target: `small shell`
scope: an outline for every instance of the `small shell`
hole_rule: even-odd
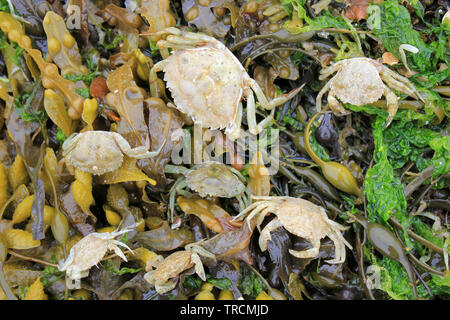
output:
[[[202,164],[197,167],[189,173],[188,173],[186,177],[189,188],[197,192],[201,197],[210,196],[231,198],[243,193],[245,190],[245,186],[233,172],[224,164],[217,162],[210,161]]]
[[[283,202],[275,213],[283,226],[287,230],[291,233],[303,238],[309,239],[321,239],[325,237],[331,229],[327,222],[323,217],[322,212],[323,208],[303,199],[297,198],[289,198]]]

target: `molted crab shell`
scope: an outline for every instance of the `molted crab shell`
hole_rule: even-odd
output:
[[[150,71],[150,86],[153,94],[158,95],[159,91],[156,72],[163,71],[166,84],[171,92],[176,108],[191,117],[196,124],[204,128],[217,129],[225,129],[226,134],[234,141],[241,135],[242,105],[240,101],[244,97],[247,101],[248,124],[250,132],[255,135],[261,132],[273,116],[273,112],[262,122],[256,123],[254,93],[262,108],[272,110],[277,106],[282,104],[296,95],[302,87],[297,88],[286,94],[279,95],[269,102],[257,82],[249,76],[240,62],[225,45],[213,37],[207,35],[185,31],[171,27],[156,33],[147,34],[153,36],[157,35],[166,36],[164,40],[159,40],[156,45],[161,49],[173,49],[171,55],[155,64]]]
[[[98,238],[93,235],[89,235],[84,238],[78,242],[71,252],[69,259],[65,262],[67,266],[67,270],[69,277],[75,279],[80,277],[77,273],[78,270],[80,272],[88,270],[93,266],[97,264],[104,256],[108,249],[108,242],[103,239]]]
[[[199,125],[213,129],[222,129],[230,125],[234,121],[243,92],[245,71],[235,57],[228,53],[227,49],[219,42],[215,42],[215,46],[223,46],[222,50],[210,47],[195,48],[187,50],[179,49],[169,56],[163,70],[165,74],[164,79],[174,98],[175,104],[180,111],[189,115]]]
[[[63,154],[67,163],[72,166],[77,168],[83,171],[98,175],[118,169],[121,165],[123,161],[123,153],[110,132],[96,131],[89,131],[77,135],[71,140],[67,139],[63,145]]]
[[[118,232],[106,233],[91,233],[80,240],[71,249],[69,255],[66,260],[60,262],[58,269],[61,271],[67,270],[68,278],[75,279],[79,279],[85,277],[88,270],[93,266],[98,264],[104,256],[107,251],[112,250],[125,261],[127,261],[126,257],[120,249],[119,246],[121,246],[131,250],[128,246],[114,239],[115,237],[128,231],[126,229]]]
[[[164,284],[170,279],[179,275],[180,273],[194,265],[191,260],[191,252],[183,250],[181,251],[177,251],[173,253],[164,259],[153,272],[151,277],[153,282],[156,284]]]
[[[224,164],[212,161],[208,161],[201,164],[187,174],[186,178],[188,186],[202,197],[209,196],[230,198],[242,194],[245,190],[245,186],[239,178]]]
[[[366,58],[354,58],[347,60],[333,79],[330,88],[342,102],[359,106],[377,101],[383,96],[385,86],[376,67],[377,61]]]
[[[325,237],[330,230],[329,225],[320,212],[325,212],[323,208],[314,204],[309,201],[298,198],[289,198],[283,202],[275,213],[284,228],[291,233],[300,237],[308,239],[321,239]]]

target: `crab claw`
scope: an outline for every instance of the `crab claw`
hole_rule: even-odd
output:
[[[180,35],[182,31],[174,27],[169,27],[165,29],[160,31],[151,31],[143,32],[138,35],[142,36],[162,36],[167,34]]]
[[[296,88],[285,94],[280,95],[271,100],[267,106],[262,106],[265,107],[266,110],[271,110],[275,107],[283,104],[288,101],[294,97],[302,90],[305,85],[305,83],[300,86],[301,87]]]

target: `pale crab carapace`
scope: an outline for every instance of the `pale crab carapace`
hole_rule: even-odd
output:
[[[328,218],[324,208],[304,199],[281,196],[252,196],[254,202],[233,219],[238,221],[246,218],[247,224],[254,223],[259,228],[267,214],[273,213],[277,217],[273,219],[260,231],[259,244],[261,251],[267,250],[267,243],[271,238],[270,233],[278,228],[283,227],[289,232],[299,237],[307,239],[311,243],[312,248],[302,251],[288,250],[292,255],[298,258],[314,258],[319,254],[320,246],[320,240],[327,236],[333,241],[335,248],[335,255],[333,259],[325,261],[331,264],[343,263],[346,257],[345,250],[345,246],[352,248],[352,246],[346,241],[341,232],[348,228]]]
[[[348,103],[359,106],[376,102],[384,95],[386,99],[389,115],[386,124],[387,127],[393,119],[398,109],[398,97],[390,88],[415,98],[424,101],[420,94],[412,83],[405,77],[393,71],[376,60],[364,57],[357,58],[345,59],[337,62],[328,67],[321,70],[319,80],[323,80],[337,72],[324,86],[318,94],[316,98],[316,108],[319,113],[322,108],[322,96],[329,90],[327,99],[329,108],[336,114],[341,115],[350,113],[340,103]]]
[[[211,129],[225,129],[226,135],[235,141],[240,135],[243,108],[241,101],[244,97],[247,101],[247,119],[249,130],[252,134],[259,134],[273,119],[275,107],[284,103],[298,94],[302,87],[297,88],[286,94],[281,95],[269,101],[256,81],[250,77],[240,62],[228,49],[224,44],[214,38],[204,34],[189,32],[172,27],[156,33],[143,33],[143,35],[154,35],[167,36],[157,42],[158,48],[170,48],[174,50],[167,58],[155,64],[150,71],[150,87],[153,95],[158,95],[157,72],[163,71],[165,80],[174,100],[175,107],[192,118],[195,124]],[[263,109],[272,110],[269,116],[257,124],[254,94]]]
[[[124,155],[133,158],[140,159],[153,157],[159,154],[165,143],[156,151],[149,151],[143,146],[132,148],[126,140],[119,133],[107,131],[87,131],[82,133],[74,133],[65,140],[62,148],[63,152],[63,156],[67,164],[76,168],[82,171],[88,172],[95,175],[99,175],[116,170],[122,165]]]

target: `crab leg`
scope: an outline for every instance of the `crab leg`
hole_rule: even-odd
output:
[[[195,44],[193,43],[181,43],[181,41],[174,41],[175,38],[170,38],[167,40],[159,40],[157,43],[158,48],[162,49],[166,49],[170,48],[174,50],[183,49],[195,48]]]
[[[198,276],[203,280],[201,281],[206,281],[206,277],[204,269],[203,264],[198,254],[194,253],[192,254],[191,255],[191,263],[193,263],[195,267],[195,271]]]
[[[244,192],[235,198],[239,201],[239,205],[240,211],[245,209],[252,203],[251,198],[251,194],[250,190],[246,187],[245,186]],[[231,167],[230,166],[230,169],[245,185],[246,183],[245,179],[239,171]]]
[[[332,90],[330,90],[328,94],[327,101],[328,99],[328,104],[330,108],[333,112],[334,113],[338,115],[346,115],[351,113],[345,109],[337,99],[336,99]]]
[[[345,260],[345,248],[344,241],[346,242],[342,235],[337,231],[333,230],[328,234],[328,237],[333,241],[335,248],[335,255],[334,259],[326,260],[327,263],[332,264],[336,264],[343,263]]]
[[[275,197],[277,198],[275,200],[273,196],[253,196],[251,197],[255,200],[262,200],[275,201],[279,204],[281,204],[283,200],[285,200],[289,198],[290,197],[284,196]]]
[[[142,146],[127,150],[122,150],[127,156],[138,159],[141,159],[154,157],[159,154],[164,144],[156,151],[152,151],[152,152],[146,150],[146,148]]]
[[[178,281],[177,277],[176,279],[171,279],[169,280],[165,283],[161,285],[159,284],[155,284],[155,289],[158,294],[163,294],[172,290],[175,288],[178,282]]]
[[[385,79],[383,79],[389,86],[390,88],[406,94],[416,99],[418,99],[415,93],[414,93],[407,88],[401,83],[391,78],[389,80]]]
[[[271,110],[275,107],[283,104],[291,99],[297,95],[301,90],[303,88],[305,84],[302,84],[300,87],[296,88],[285,94],[278,96],[271,100],[267,106],[265,106],[265,109]]]
[[[413,84],[409,81],[409,79],[393,71],[386,67],[380,75],[383,80],[389,83],[393,80],[398,80],[400,87],[405,88],[403,89],[407,90],[413,94],[409,94],[414,98],[419,99],[423,102],[425,102],[420,94]]]
[[[342,64],[341,60],[340,62],[335,63],[332,65],[321,70],[320,73],[319,80],[323,80],[327,78],[332,74],[337,71],[338,71]]]
[[[332,220],[329,220],[327,215],[325,211],[322,211],[321,213],[324,218],[325,219],[326,219],[332,230],[334,230],[343,243],[350,249],[352,249],[352,248],[351,244],[347,242],[347,241],[342,235],[339,231],[344,231],[349,229],[349,226],[344,226]]]
[[[338,264],[344,262],[343,257],[345,257],[345,246],[342,244],[340,239],[339,239],[334,231],[330,231],[327,235],[333,242],[335,248],[334,259],[332,259],[326,260],[327,263],[332,264]]]
[[[271,213],[276,209],[273,205],[269,205],[268,207],[261,211],[261,212],[257,217],[256,225],[257,225],[258,230],[261,232],[260,226],[262,223],[264,219],[267,215]],[[250,225],[249,226],[250,228]]]
[[[195,34],[192,37],[192,34],[187,33],[180,36],[172,35],[167,37],[166,40],[162,40],[158,41],[157,46],[161,48],[184,49],[193,48],[201,46],[205,46],[206,44],[213,43],[209,37]],[[215,44],[214,47],[218,47]]]
[[[78,133],[72,133],[64,142],[62,150],[63,152],[63,156],[64,158],[74,149],[76,145]]]
[[[240,171],[232,167],[228,168],[244,183],[246,183],[246,179],[245,178],[241,173]]]
[[[289,248],[289,253],[294,256],[298,258],[312,258],[316,257],[319,253],[320,245],[320,240],[318,239],[312,239],[310,241],[313,247],[309,249],[301,251],[297,251],[290,249]]]
[[[267,249],[267,242],[272,239],[270,234],[273,230],[274,231],[282,226],[279,220],[278,219],[274,219],[268,223],[263,229],[260,233],[260,236],[258,240],[259,245],[262,252],[266,251]]]
[[[254,217],[260,216],[264,217],[268,210],[267,210],[270,205],[271,204],[264,203],[256,209],[250,213],[246,219],[249,228],[251,229],[251,221],[252,221]],[[261,218],[258,218],[258,223],[260,223]],[[259,227],[258,228],[259,230]]]
[[[258,203],[254,203],[246,208],[246,209],[241,212],[232,219],[234,221],[239,221],[244,219],[248,213],[259,206],[263,205],[262,204],[261,202],[256,202]]]
[[[271,110],[277,106],[282,104],[289,100],[298,94],[299,91],[303,88],[304,84],[298,88],[295,89],[286,94],[281,95],[273,99],[269,102],[266,97],[263,91],[259,85],[256,81],[256,80],[249,78],[248,80],[248,84],[254,92],[256,96],[258,101],[264,109],[269,110]]]
[[[270,125],[270,122],[272,122],[274,118],[274,113],[275,109],[272,109],[271,113],[263,120],[258,124],[256,126],[256,109],[253,94],[252,94],[248,97],[252,97],[251,98],[250,102],[247,102],[247,116],[250,116],[250,119],[253,119],[254,123],[249,124],[249,129],[252,134],[256,135],[258,134],[268,126]]]
[[[230,139],[231,140],[235,140],[239,138],[240,134],[242,119],[242,111],[243,107],[241,102],[239,102],[238,107],[238,108],[235,119],[231,126],[227,127],[225,131],[225,133]]]
[[[384,94],[386,98],[386,102],[388,107],[388,115],[389,113],[387,120],[386,128],[389,126],[396,114],[398,109],[398,97],[386,86],[385,85]]]
[[[181,36],[180,34],[179,38],[184,39],[192,43],[204,45],[202,44],[206,43],[216,43],[216,41],[214,40],[212,40],[211,36],[205,35],[205,34],[182,31]]]
[[[316,98],[316,110],[317,112],[321,112],[322,106],[322,98],[325,93],[330,89],[332,79],[328,81],[322,89],[321,89]]]
[[[244,195],[241,195],[237,196],[238,202],[239,200],[240,210],[244,210],[250,203],[251,205],[251,197],[250,192],[248,188],[246,188],[243,194]]]
[[[127,258],[118,246],[120,246],[124,247],[132,252],[132,250],[125,244],[117,240],[112,240],[112,244],[108,246],[108,249],[114,251],[116,255],[123,259],[125,261],[127,261]]]
[[[233,218],[231,221],[239,221],[244,219],[247,215],[250,211],[250,213],[246,219],[249,228],[252,229],[251,227],[251,223],[252,219],[262,211],[267,208],[268,203],[254,203],[246,208],[246,209]]]
[[[210,36],[205,35],[181,30],[175,27],[169,27],[161,31],[155,32],[145,32],[140,34],[146,36],[150,35],[153,36],[160,37],[168,35],[167,38],[168,42],[182,44],[189,44],[193,45],[197,44],[212,43]]]
[[[244,209],[252,203],[251,192],[249,188],[247,186],[244,193],[245,193],[244,201],[245,199],[245,205]]]
[[[419,99],[418,94],[413,90],[410,87],[406,86],[404,82],[396,80],[388,75],[386,75],[381,77],[383,81],[389,85],[389,87],[390,87],[400,92],[406,93],[408,95],[416,99]]]
[[[176,50],[177,49],[186,49],[204,46],[208,44],[218,49],[225,49],[226,47],[220,43],[217,43],[213,40],[209,36],[195,33],[177,30],[177,33],[171,32],[169,30],[170,35],[165,38],[167,39],[158,41],[157,44],[158,48],[163,49],[171,48]]]
[[[253,93],[249,90],[248,89],[247,96],[247,121],[249,129],[250,132],[255,135],[258,134],[257,129],[255,106],[255,101]]]
[[[249,91],[246,98],[247,98],[247,120],[250,133],[254,134],[255,135],[259,134],[262,130],[268,126],[273,119],[274,113],[274,109],[272,109],[271,113],[263,120],[258,124],[256,122],[256,112],[255,101],[253,93],[250,89]]]
[[[338,223],[332,220],[329,220],[325,212],[324,214],[324,218],[326,218],[328,222],[328,223],[333,229],[341,231],[345,231],[349,229],[349,226],[345,227]],[[347,244],[351,250],[352,249],[351,245],[349,243],[345,241],[346,242],[346,246]]]
[[[140,34],[145,36],[147,35],[158,36],[164,36],[168,34],[179,35],[181,34],[181,30],[177,29],[179,28],[171,27],[169,27],[165,29],[160,31],[154,32],[145,32]]]
[[[175,199],[176,195],[182,193],[180,192],[183,188],[187,187],[187,182],[185,177],[180,177],[174,184],[171,189],[169,193],[169,199],[168,218],[169,222],[173,222],[174,220]]]
[[[241,197],[240,195],[235,198],[238,200],[239,204],[239,208],[241,211],[244,207],[245,208],[244,198],[243,200],[242,195]]]
[[[159,62],[155,64],[154,64],[150,71],[149,78],[149,84],[152,97],[160,97],[161,95],[160,91],[159,90],[157,72],[162,71],[167,64],[167,60],[163,60]]]
[[[342,234],[337,230],[340,230],[336,228],[332,228],[335,233],[344,245],[348,247],[349,249],[353,249],[353,248],[349,242],[344,238]],[[330,219],[328,222],[332,222]],[[343,227],[341,226],[340,226],[341,228]]]
[[[201,244],[205,242],[205,241],[203,238],[202,240],[186,245],[185,248],[186,249],[203,256],[209,258],[213,260],[216,260],[216,258],[215,254],[212,253],[204,248]]]
[[[141,159],[154,157],[158,155],[164,147],[166,143],[166,138],[163,142],[157,151],[147,151],[146,147],[140,146],[135,148],[131,148],[124,138],[120,136],[119,136],[115,138],[119,147],[123,152],[125,154],[130,157],[138,159]]]

